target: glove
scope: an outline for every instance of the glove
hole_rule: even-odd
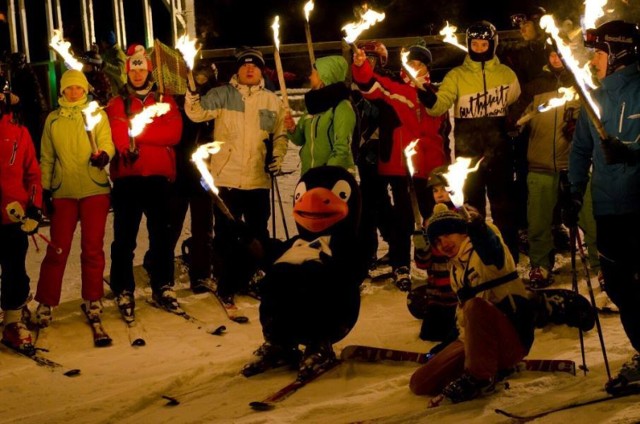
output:
[[[270,163],[268,165],[268,170],[271,175],[277,175],[281,173],[281,170],[283,161],[283,157],[281,156],[274,156]]]
[[[52,196],[52,192],[49,190],[43,190],[42,199],[43,199],[44,213],[49,217],[53,216],[54,209]]]
[[[110,159],[108,155],[105,151],[99,151],[96,153],[91,155],[90,160],[90,161],[91,166],[98,167],[96,168],[102,169],[109,163]]]
[[[578,216],[583,204],[583,196],[579,193],[573,191],[568,197],[562,204],[562,210],[561,215],[562,221],[567,227],[572,228],[578,225]]]
[[[604,155],[605,161],[608,165],[626,163],[632,165],[636,163],[638,159],[638,151],[630,149],[628,145],[622,142],[618,139],[614,137],[608,137],[600,143]]]
[[[429,242],[428,243],[427,239],[423,229],[414,231],[412,238],[414,249],[414,260],[417,266],[422,269],[426,268],[427,264],[431,259],[431,250]]]
[[[418,90],[418,97],[420,101],[424,104],[426,108],[432,108],[435,104],[437,100],[437,96],[431,87],[427,85],[423,85],[424,90]]]
[[[133,165],[135,161],[139,158],[139,151],[137,148],[133,151],[127,149],[122,153],[123,161],[125,165]]]
[[[21,230],[30,235],[35,234],[38,230],[38,228],[42,220],[42,210],[36,206],[30,205],[27,209],[25,214],[25,218],[21,226]]]

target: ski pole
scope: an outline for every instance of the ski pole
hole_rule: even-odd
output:
[[[606,349],[603,337],[603,334],[596,305],[593,289],[590,278],[589,268],[587,263],[587,259],[582,244],[581,237],[576,230],[576,241],[578,245],[578,250],[580,254],[581,262],[583,263],[587,285],[590,299],[595,315],[595,321],[603,356],[604,361],[607,374],[609,380],[612,380]]]
[[[275,175],[271,177],[273,182],[274,182],[274,186],[278,200],[281,217],[285,234],[286,240],[289,240],[289,234],[283,207],[281,196],[278,183],[277,181],[277,177]]]
[[[32,234],[31,237],[32,240],[36,250],[36,252],[40,252],[40,249],[38,245],[37,241],[35,237],[36,236]]]
[[[576,264],[576,245],[578,238],[578,228],[577,224],[570,227],[570,235],[571,243],[570,250],[571,256],[572,278],[572,288],[575,293],[578,293],[578,274]],[[583,333],[582,328],[579,328],[579,336],[582,359],[582,365],[581,367],[585,375],[587,374],[588,370],[586,363],[586,359],[584,341],[584,337]]]
[[[271,190],[270,194],[271,206],[271,212],[272,232],[272,236],[273,238],[277,238],[276,233],[276,225],[275,204],[275,194],[274,190],[275,182],[275,176],[271,176]]]
[[[38,233],[36,233],[39,237],[47,243],[50,247],[54,249],[55,253],[60,254],[62,254],[62,248],[58,247],[51,242],[51,240],[42,234]]]

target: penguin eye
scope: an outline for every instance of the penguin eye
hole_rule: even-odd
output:
[[[305,182],[300,182],[296,187],[294,194],[294,203],[299,201],[299,200],[306,192],[307,191]]]
[[[347,202],[351,195],[351,187],[347,181],[343,180],[340,180],[336,182],[331,191],[338,197],[345,202]]]

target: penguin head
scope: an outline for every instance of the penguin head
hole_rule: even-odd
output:
[[[355,179],[345,168],[334,166],[323,166],[311,169],[299,180],[294,193],[294,200],[293,213],[300,236],[304,238],[333,234],[337,231],[343,232],[356,231],[359,223],[360,215],[360,191]]]

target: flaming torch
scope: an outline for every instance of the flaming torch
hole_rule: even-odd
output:
[[[408,61],[407,58],[409,54],[409,51],[403,50],[401,53],[401,58],[402,66],[405,72],[415,87],[421,90],[425,90],[423,84],[419,83],[416,78],[418,72],[408,65]]]
[[[443,41],[451,44],[466,52],[468,51],[467,47],[459,43],[455,34],[457,27],[449,24],[446,20],[446,26],[438,33],[443,36]]]
[[[71,43],[67,42],[62,39],[62,34],[60,30],[53,30],[53,35],[51,39],[49,44],[64,60],[65,64],[67,68],[76,70],[81,71],[84,65],[76,59],[70,52]]]
[[[417,229],[421,229],[423,220],[418,205],[415,187],[413,181],[413,176],[415,173],[415,169],[413,165],[412,158],[417,152],[415,148],[419,141],[419,139],[416,139],[411,142],[405,147],[404,152],[408,174],[409,191],[410,197],[416,228]]]
[[[608,137],[600,120],[600,113],[598,105],[591,96],[589,91],[587,85],[591,86],[591,76],[587,68],[581,68],[577,60],[573,57],[570,46],[566,44],[559,35],[559,31],[551,15],[544,15],[540,20],[540,27],[549,34],[552,43],[558,52],[561,60],[566,69],[572,73],[576,82],[576,86],[584,105],[585,110],[593,124],[601,139],[604,140]]]
[[[154,117],[161,116],[167,113],[170,109],[170,105],[167,103],[156,103],[146,107],[140,112],[130,119],[130,127],[128,132],[130,139],[130,143],[129,150],[133,153],[136,149],[135,137],[142,133],[147,124],[151,123]]]
[[[202,178],[201,183],[211,194],[216,205],[225,216],[231,221],[235,221],[235,219],[224,202],[219,195],[219,189],[215,186],[213,177],[209,171],[205,162],[210,156],[220,152],[223,142],[215,141],[200,146],[192,155],[191,159],[200,173]]]
[[[275,16],[274,21],[271,27],[273,31],[274,41],[274,57],[278,79],[283,100],[284,105],[287,110],[290,109],[287,92],[281,60],[279,49],[280,45],[279,36],[279,16]]]
[[[98,152],[98,148],[93,135],[93,129],[100,121],[102,117],[99,112],[101,108],[100,107],[97,101],[92,101],[82,110],[82,114],[85,128],[91,145],[92,154],[96,154]]]
[[[195,56],[198,50],[199,50],[196,46],[196,39],[190,39],[186,34],[180,37],[179,37],[176,43],[176,48],[182,55],[184,59],[188,69],[187,76],[189,87],[190,92],[196,92],[196,87],[192,72],[194,65]]]
[[[524,124],[530,120],[538,114],[561,106],[570,101],[578,99],[578,95],[574,87],[560,87],[558,90],[560,97],[551,98],[546,102],[536,107],[533,111],[528,113],[520,118],[516,123],[516,125],[520,126]]]
[[[314,8],[314,4],[313,0],[309,0],[305,5],[303,9],[305,16],[305,32],[311,66],[312,70],[315,62],[315,58],[310,28],[310,13]]]
[[[464,205],[464,200],[463,187],[467,177],[468,173],[477,171],[481,162],[484,158],[480,159],[473,168],[469,168],[472,158],[461,157],[457,157],[454,163],[448,166],[448,171],[442,174],[448,183],[447,187],[453,204],[468,219],[470,218],[469,214]]]
[[[368,29],[376,23],[384,20],[386,14],[377,12],[372,9],[366,9],[366,11],[362,14],[359,22],[347,23],[342,29],[346,34],[344,39],[351,47],[353,52],[356,53],[357,49],[355,43],[360,35],[364,30]]]

